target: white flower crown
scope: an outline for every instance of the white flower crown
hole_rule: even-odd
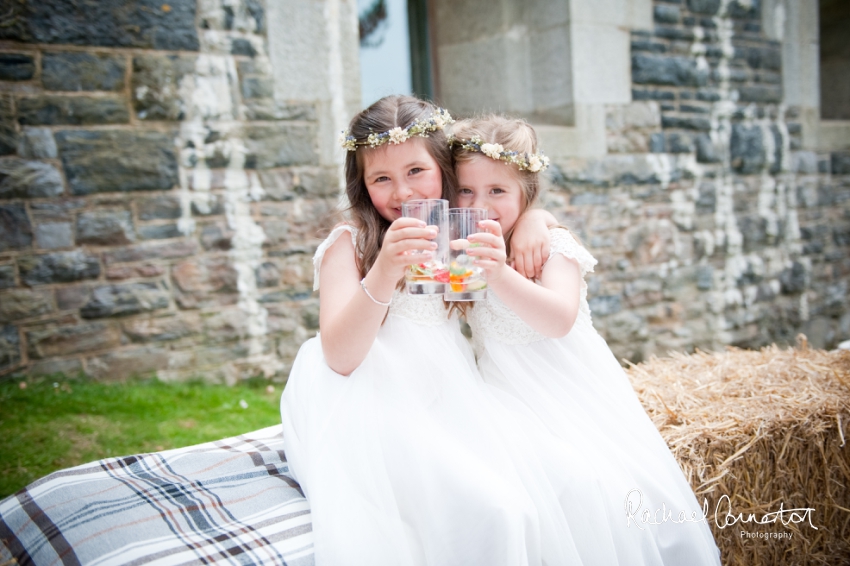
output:
[[[449,146],[456,145],[467,151],[482,153],[492,159],[516,165],[521,170],[527,170],[533,173],[538,173],[543,171],[549,166],[549,158],[540,152],[532,154],[522,153],[515,151],[507,150],[500,144],[485,143],[481,138],[476,136],[467,140],[459,139],[450,136],[449,141]]]
[[[431,132],[437,131],[454,122],[448,111],[442,108],[438,108],[427,118],[420,118],[405,128],[396,127],[382,133],[372,133],[364,140],[357,140],[351,133],[350,128],[341,132],[339,140],[341,147],[348,151],[356,151],[357,146],[368,146],[373,148],[387,143],[396,144],[402,143],[414,136],[426,137]]]

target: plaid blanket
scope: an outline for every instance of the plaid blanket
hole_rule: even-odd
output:
[[[240,436],[176,450],[106,459],[50,474],[0,502],[0,565],[11,564],[29,565],[194,564],[281,564],[301,566],[314,563],[310,508],[298,484],[288,474],[280,425]]]

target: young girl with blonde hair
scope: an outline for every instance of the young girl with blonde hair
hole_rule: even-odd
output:
[[[481,223],[486,232],[472,235],[469,242],[482,244],[467,251],[487,273],[489,295],[466,310],[483,380],[504,394],[505,405],[513,407],[521,423],[531,411],[555,436],[581,455],[579,460],[548,473],[570,477],[574,464],[591,466],[595,480],[586,486],[595,493],[594,508],[604,509],[608,521],[589,536],[578,539],[577,548],[585,564],[719,565],[719,553],[700,506],[671,452],[644,411],[621,366],[592,325],[584,277],[597,262],[565,227],[552,227],[549,256],[537,281],[526,279],[505,265],[517,219],[537,200],[540,174],[549,161],[538,152],[535,132],[526,122],[495,116],[457,122],[452,129],[452,149],[459,184],[458,205],[488,209],[488,220]],[[586,514],[569,515],[570,499],[561,498],[574,533],[586,519]]]

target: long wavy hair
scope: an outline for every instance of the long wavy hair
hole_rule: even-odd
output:
[[[391,223],[381,215],[373,205],[364,180],[365,155],[372,149],[367,146],[357,146],[356,151],[347,151],[345,163],[346,193],[350,205],[348,210],[353,224],[357,229],[357,263],[361,278],[365,276],[374,263],[380,251],[385,234]],[[350,123],[350,133],[358,142],[365,141],[371,133],[382,133],[396,127],[406,128],[419,119],[428,117],[438,109],[432,103],[410,96],[394,95],[382,98],[355,116]],[[437,130],[422,138],[426,148],[441,170],[442,197],[454,204],[457,183],[446,135],[443,130]]]

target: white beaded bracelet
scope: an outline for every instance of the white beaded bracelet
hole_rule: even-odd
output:
[[[374,303],[383,307],[389,307],[391,303],[391,300],[387,302],[382,302],[373,297],[366,287],[365,280],[365,276],[360,282],[361,287],[365,293]]]

